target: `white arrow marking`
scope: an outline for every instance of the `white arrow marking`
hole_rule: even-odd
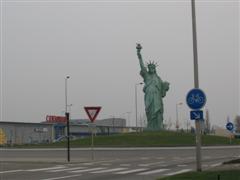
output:
[[[195,117],[195,119],[200,119],[200,113],[194,112],[193,113]]]

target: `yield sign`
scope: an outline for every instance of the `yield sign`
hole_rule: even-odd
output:
[[[101,109],[101,107],[99,106],[92,106],[90,107],[84,107],[85,110],[88,116],[92,123],[96,118]]]

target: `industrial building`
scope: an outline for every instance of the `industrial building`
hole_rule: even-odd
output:
[[[0,145],[5,145],[5,144],[9,145],[22,144],[30,144],[49,143],[54,142],[66,136],[66,123],[63,118],[57,116],[53,117],[48,116],[46,121],[39,123],[17,122],[0,122]],[[115,133],[119,133],[128,132],[130,128],[126,128],[126,120],[119,118],[111,118],[109,119],[99,120],[93,124],[88,120],[80,119],[74,120],[70,120],[70,136],[76,138],[82,138],[90,135],[93,127],[95,135],[109,135]]]

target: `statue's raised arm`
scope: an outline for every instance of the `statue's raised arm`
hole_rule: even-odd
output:
[[[137,44],[136,48],[137,50],[137,55],[139,60],[141,71],[146,71],[146,67],[144,65],[142,57],[141,52],[142,47],[141,44]]]

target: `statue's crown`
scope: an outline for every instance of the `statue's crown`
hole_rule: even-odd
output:
[[[155,69],[158,65],[156,62],[152,61],[153,62],[149,61],[149,63],[147,63],[148,68],[149,67],[154,67]]]
[[[142,48],[141,44],[137,43],[136,49],[137,49],[141,50]]]

